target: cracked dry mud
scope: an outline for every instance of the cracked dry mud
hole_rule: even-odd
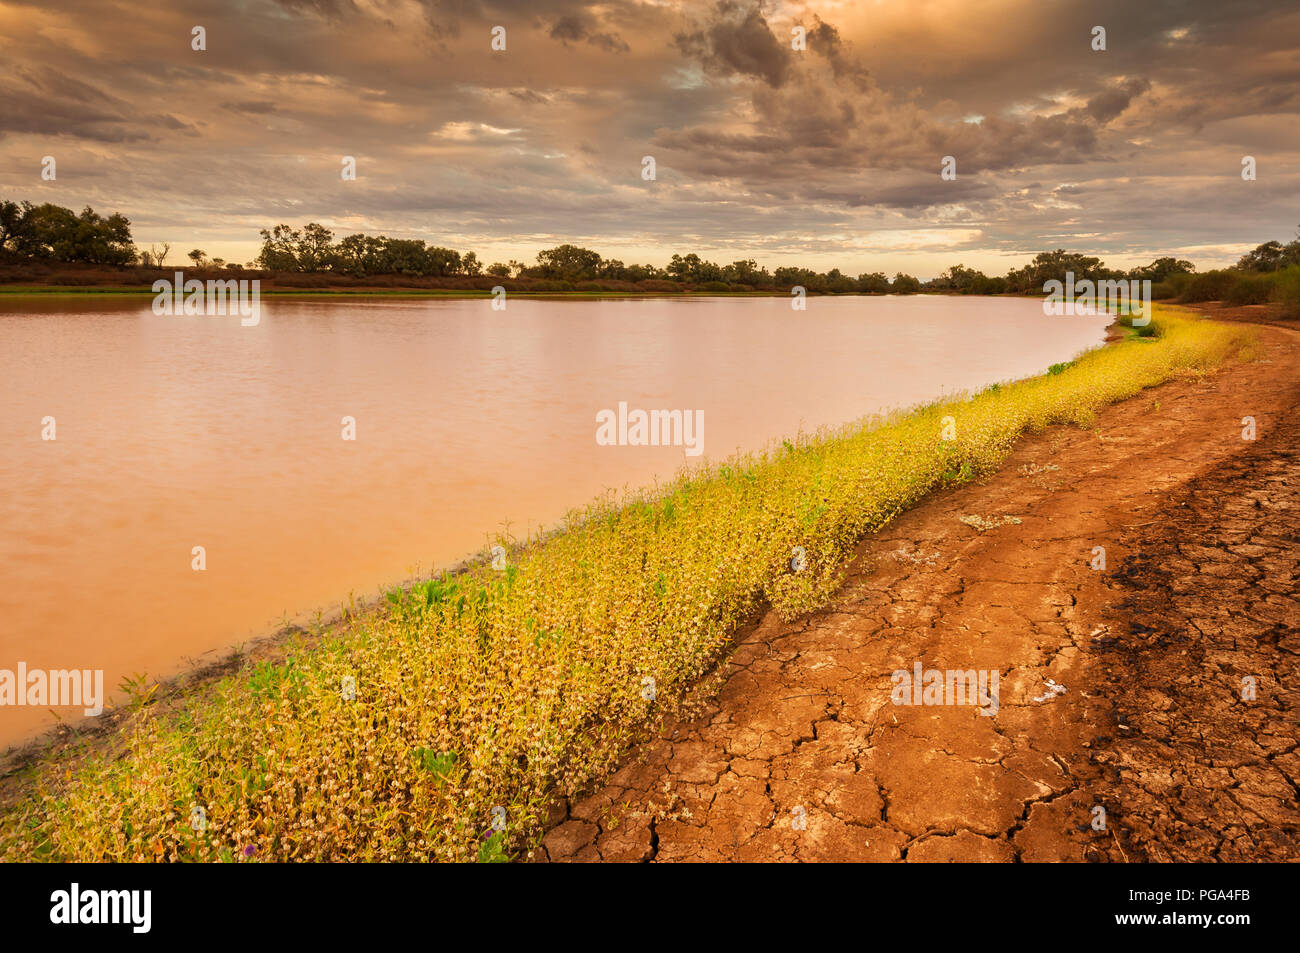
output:
[[[742,632],[720,672],[721,690],[695,719],[674,721],[636,751],[603,788],[559,806],[535,859],[593,861],[1015,861],[1293,859],[1299,858],[1296,576],[1300,334],[1261,327],[1264,362],[1230,365],[1203,380],[1175,380],[1100,412],[1094,431],[1060,426],[1022,440],[1003,468],[983,482],[937,493],[859,546],[852,573],[828,609],[787,624],[771,612]],[[928,669],[1000,670],[1000,708],[993,718],[972,707],[892,705],[890,673],[918,662]],[[1257,678],[1256,701],[1239,699],[1243,675]],[[1257,419],[1258,441],[1241,439],[1246,414]],[[1092,569],[1095,546],[1106,547],[1106,571]],[[1094,829],[1097,804],[1106,808],[1105,829]]]
[[[1112,635],[1099,637],[1096,653],[1109,708],[1098,721],[1110,737],[1096,760],[1106,768],[1102,802],[1121,814],[1130,858],[1159,861],[1279,861],[1300,858],[1300,813],[1296,799],[1300,762],[1297,711],[1300,707],[1300,634],[1296,587],[1300,545],[1300,422],[1290,413],[1279,422],[1274,436],[1215,466],[1171,495],[1156,533],[1124,532],[1126,557],[1109,584],[1120,598],[1114,605]]]

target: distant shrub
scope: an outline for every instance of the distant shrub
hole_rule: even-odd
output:
[[[998,276],[991,277],[980,275],[975,278],[970,287],[969,293],[980,295],[994,295],[1006,293],[1007,289],[1007,282],[1005,278]]]
[[[1184,303],[1223,300],[1227,293],[1239,279],[1240,273],[1224,270],[1219,270],[1191,276],[1184,290],[1178,300]]]
[[[890,290],[889,280],[883,273],[878,272],[874,273],[864,273],[858,276],[857,285],[860,293],[871,294],[888,294]]]
[[[1270,300],[1276,280],[1274,274],[1244,274],[1224,293],[1223,302],[1232,305],[1247,305],[1264,304]]]
[[[714,292],[730,292],[731,286],[725,281],[716,280],[706,282],[699,286],[699,290]]]
[[[677,283],[672,281],[660,279],[646,279],[636,283],[636,287],[642,291],[657,292],[671,292],[681,290],[681,286]]]
[[[920,283],[915,277],[901,273],[898,273],[891,285],[891,292],[894,294],[912,294],[919,293],[921,289]]]
[[[1191,274],[1179,272],[1168,275],[1165,279],[1154,284],[1152,290],[1153,299],[1162,300],[1178,299],[1183,294],[1192,278]]]
[[[1284,317],[1293,318],[1300,318],[1300,266],[1292,266],[1276,273],[1273,279],[1273,299],[1281,304]]]

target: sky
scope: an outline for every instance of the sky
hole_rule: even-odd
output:
[[[140,247],[169,241],[176,262],[192,247],[240,263],[256,257],[262,227],[320,221],[341,236],[355,232],[423,239],[496,261],[533,261],[538,250],[571,241],[624,261],[664,265],[675,251],[718,260],[931,277],[956,262],[999,275],[1046,249],[1065,247],[1125,268],[1169,253],[1207,267],[1228,264],[1261,241],[1295,238],[1300,215],[1300,4],[1292,2],[1074,2],[1070,0],[864,0],[797,3],[535,0],[228,0],[207,3],[89,0],[0,1],[0,197],[125,213]],[[41,178],[45,156],[55,157],[55,180]],[[344,156],[355,158],[356,179],[342,178]],[[494,27],[504,27],[505,50],[492,49]],[[1246,155],[1255,158],[1255,179],[1241,176]],[[955,162],[955,178],[941,176],[945,155]],[[193,49],[199,25],[206,49]]]

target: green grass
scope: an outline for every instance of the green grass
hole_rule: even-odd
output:
[[[1153,319],[1135,327],[1135,316],[1127,311],[1117,316],[1117,324],[1126,329],[1126,338],[1131,339],[1153,339],[1159,337],[1161,333],[1162,323]]]
[[[30,795],[0,817],[0,860],[502,860],[526,855],[543,831],[549,799],[577,793],[607,776],[632,743],[644,736],[720,658],[737,626],[766,604],[790,619],[826,604],[840,585],[856,542],[941,486],[975,479],[999,466],[1021,434],[1055,423],[1090,425],[1096,410],[1183,372],[1205,372],[1249,346],[1249,330],[1162,312],[1160,337],[1097,349],[1052,373],[900,414],[786,442],[765,453],[739,456],[621,500],[602,499],[571,515],[564,532],[512,545],[505,572],[483,565],[388,595],[382,609],[279,664],[253,666],[206,688],[169,716],[141,703],[122,727],[120,750],[51,761],[35,769]],[[207,828],[197,833],[188,822],[196,805],[206,810]],[[943,417],[956,420],[956,439],[942,440]],[[807,553],[799,572],[791,566],[795,546]],[[505,810],[505,830],[493,828],[495,807]],[[339,689],[354,678],[355,701]]]

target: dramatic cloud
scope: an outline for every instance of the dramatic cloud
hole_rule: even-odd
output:
[[[575,14],[567,14],[559,19],[551,29],[550,36],[563,42],[585,40],[593,45],[610,52],[627,52],[631,49],[617,34],[602,32],[594,32],[582,16]]]
[[[283,221],[412,236],[476,251],[486,260],[529,257],[544,245],[574,240],[625,259],[664,263],[674,250],[841,269],[935,273],[954,261],[997,271],[1044,247],[1069,246],[1126,265],[1167,253],[1220,264],[1266,238],[1290,239],[1300,218],[1300,9],[1281,0],[1136,4],[1114,0],[913,0],[794,2],[635,0],[248,0],[223,6],[188,0],[142,7],[119,0],[69,0],[58,5],[0,1],[0,196],[125,212],[142,242],[167,241],[241,261],[255,255],[258,229]],[[344,155],[357,159],[357,181],[339,178]],[[39,177],[46,154],[58,159],[57,181]],[[1257,182],[1239,177],[1246,154],[1258,161]],[[656,180],[640,177],[645,155],[656,157]],[[493,28],[505,27],[506,51],[491,49]],[[1093,50],[1093,27],[1106,27],[1106,50]],[[192,50],[191,32],[206,29],[206,51]],[[939,176],[946,155],[956,162],[956,180]],[[804,28],[805,50],[792,43],[795,26]]]
[[[1125,111],[1136,96],[1150,89],[1150,82],[1145,79],[1136,78],[1123,81],[1089,99],[1084,111],[1094,119],[1101,123],[1108,123]]]
[[[782,44],[773,33],[758,6],[744,6],[731,0],[722,0],[717,4],[715,20],[706,27],[676,36],[677,45],[688,54],[699,58],[710,72],[724,77],[737,74],[760,78],[772,87],[779,87],[786,77],[793,54],[790,46]]]

